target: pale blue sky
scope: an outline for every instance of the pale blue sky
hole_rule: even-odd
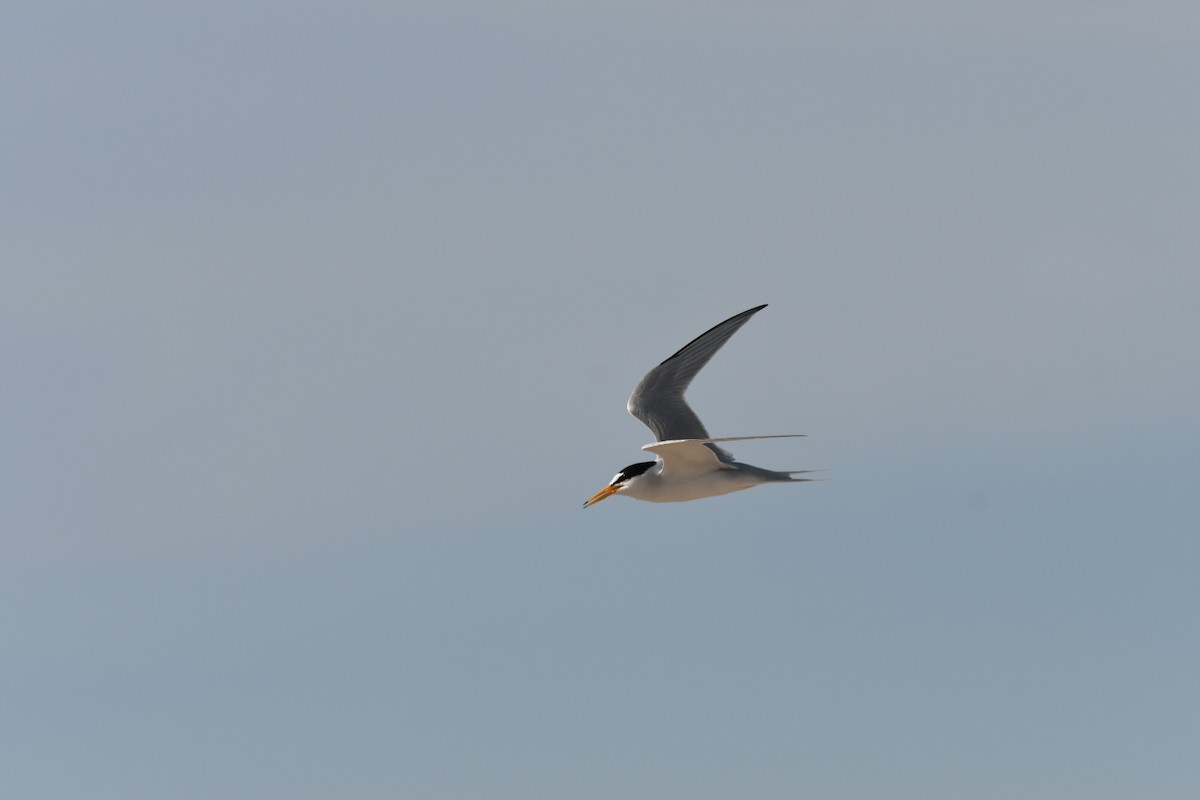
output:
[[[0,86],[5,106],[0,172],[0,364],[4,373],[0,585],[0,795],[25,798],[921,798],[1193,798],[1200,789],[1200,354],[1200,56],[1200,14],[1191,3],[822,4],[546,3],[376,3],[9,3],[0,14]],[[806,432],[806,440],[743,443],[736,454],[771,468],[827,467],[830,481],[660,507],[617,497],[585,512],[578,507],[649,440],[623,403],[643,372],[715,322],[762,302],[770,303],[707,367],[689,396],[715,436]]]

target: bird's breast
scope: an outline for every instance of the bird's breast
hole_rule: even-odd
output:
[[[701,475],[675,480],[656,471],[647,472],[641,479],[627,488],[623,493],[636,499],[651,502],[682,502],[726,494],[749,488],[757,484],[753,478],[736,470],[721,469]]]

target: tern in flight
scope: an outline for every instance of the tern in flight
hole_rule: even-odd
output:
[[[584,503],[585,508],[613,495],[622,495],[649,502],[681,502],[730,493],[769,483],[809,481],[813,479],[791,477],[815,470],[772,471],[737,461],[732,454],[718,445],[723,442],[802,436],[797,434],[711,438],[701,421],[684,399],[685,391],[697,374],[720,348],[755,314],[765,308],[764,304],[731,317],[702,334],[646,374],[630,396],[627,407],[630,413],[651,429],[656,441],[641,448],[655,454],[656,460],[633,464],[618,472],[608,484]]]

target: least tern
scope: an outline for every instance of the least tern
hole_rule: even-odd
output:
[[[722,346],[755,314],[765,308],[765,303],[729,318],[697,337],[645,375],[628,400],[627,410],[650,429],[657,441],[641,448],[654,454],[657,460],[633,464],[618,472],[608,484],[584,503],[585,508],[617,494],[652,502],[678,502],[725,494],[768,483],[809,481],[813,479],[791,477],[814,470],[772,471],[736,461],[719,443],[767,438],[794,438],[802,434],[711,438],[701,421],[683,398],[686,390],[696,375]]]

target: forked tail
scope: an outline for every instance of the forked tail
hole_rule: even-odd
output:
[[[780,473],[788,476],[788,480],[795,482],[807,482],[825,480],[824,478],[809,478],[805,477],[801,478],[792,477],[790,476],[814,473],[825,471],[820,469],[807,469],[805,470],[785,470],[779,471]]]

